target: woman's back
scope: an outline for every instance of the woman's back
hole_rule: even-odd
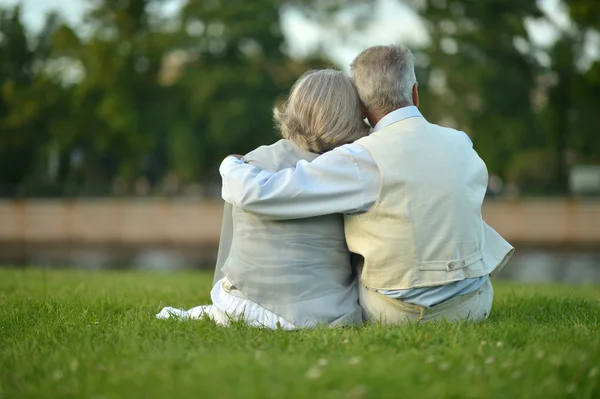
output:
[[[350,255],[345,242],[343,219],[341,215],[328,215],[320,217],[294,220],[271,221],[258,218],[233,207],[233,234],[230,252],[222,271],[243,296],[300,327],[306,327],[321,323],[349,324],[361,322],[361,310],[358,304],[356,279],[350,264]],[[317,155],[301,149],[288,140],[281,140],[270,146],[263,146],[245,156],[245,161],[274,172],[294,165],[301,160],[312,161]]]

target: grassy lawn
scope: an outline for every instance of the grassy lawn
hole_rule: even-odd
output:
[[[212,275],[199,273],[86,272],[0,269],[0,398],[42,397],[79,398],[355,398],[600,398],[600,286],[539,286],[495,282],[496,297],[491,319],[480,325],[456,324],[414,325],[393,327],[371,326],[356,328],[291,332],[250,329],[241,325],[225,328],[217,327],[209,320],[185,322],[154,319],[154,314],[167,305],[187,308],[208,302]]]

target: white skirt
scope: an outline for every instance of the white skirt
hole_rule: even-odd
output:
[[[213,304],[209,305],[202,305],[186,310],[179,308],[165,307],[155,316],[159,319],[167,319],[173,317],[183,320],[194,319],[198,319],[208,317],[214,320],[218,325],[228,326],[231,320],[242,320],[251,327],[257,327],[275,329],[294,330],[298,328],[293,324],[258,304],[247,299],[238,297],[230,294],[223,289],[222,280],[218,280],[211,291],[211,297]]]

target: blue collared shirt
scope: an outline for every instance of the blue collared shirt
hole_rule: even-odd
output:
[[[267,219],[296,219],[336,213],[358,214],[367,212],[376,203],[381,187],[380,173],[376,163],[364,146],[356,143],[341,146],[317,158],[313,162],[299,161],[295,168],[288,168],[275,173],[261,170],[234,157],[226,157],[219,168],[223,180],[222,195],[224,200],[247,211]],[[389,297],[425,307],[431,307],[460,295],[472,292],[480,288],[487,281],[486,277],[467,279],[442,286],[403,290],[379,291]],[[374,127],[373,132],[408,118],[423,117],[417,107],[409,106],[393,111],[382,118]],[[465,140],[471,141],[465,133]]]

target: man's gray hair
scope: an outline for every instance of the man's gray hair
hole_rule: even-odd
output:
[[[289,98],[281,108],[274,108],[274,119],[283,137],[292,141],[301,148],[314,153],[323,153],[333,149],[343,144],[350,143],[368,134],[369,128],[363,121],[361,117],[360,100],[355,87],[350,77],[339,71],[328,69],[309,71],[300,77],[292,87]]]
[[[413,56],[409,49],[400,45],[390,45],[388,46],[376,46],[368,48],[359,54],[351,64],[351,73],[362,102],[370,114],[379,118],[396,109],[414,104],[412,97],[412,89],[416,81]]]

